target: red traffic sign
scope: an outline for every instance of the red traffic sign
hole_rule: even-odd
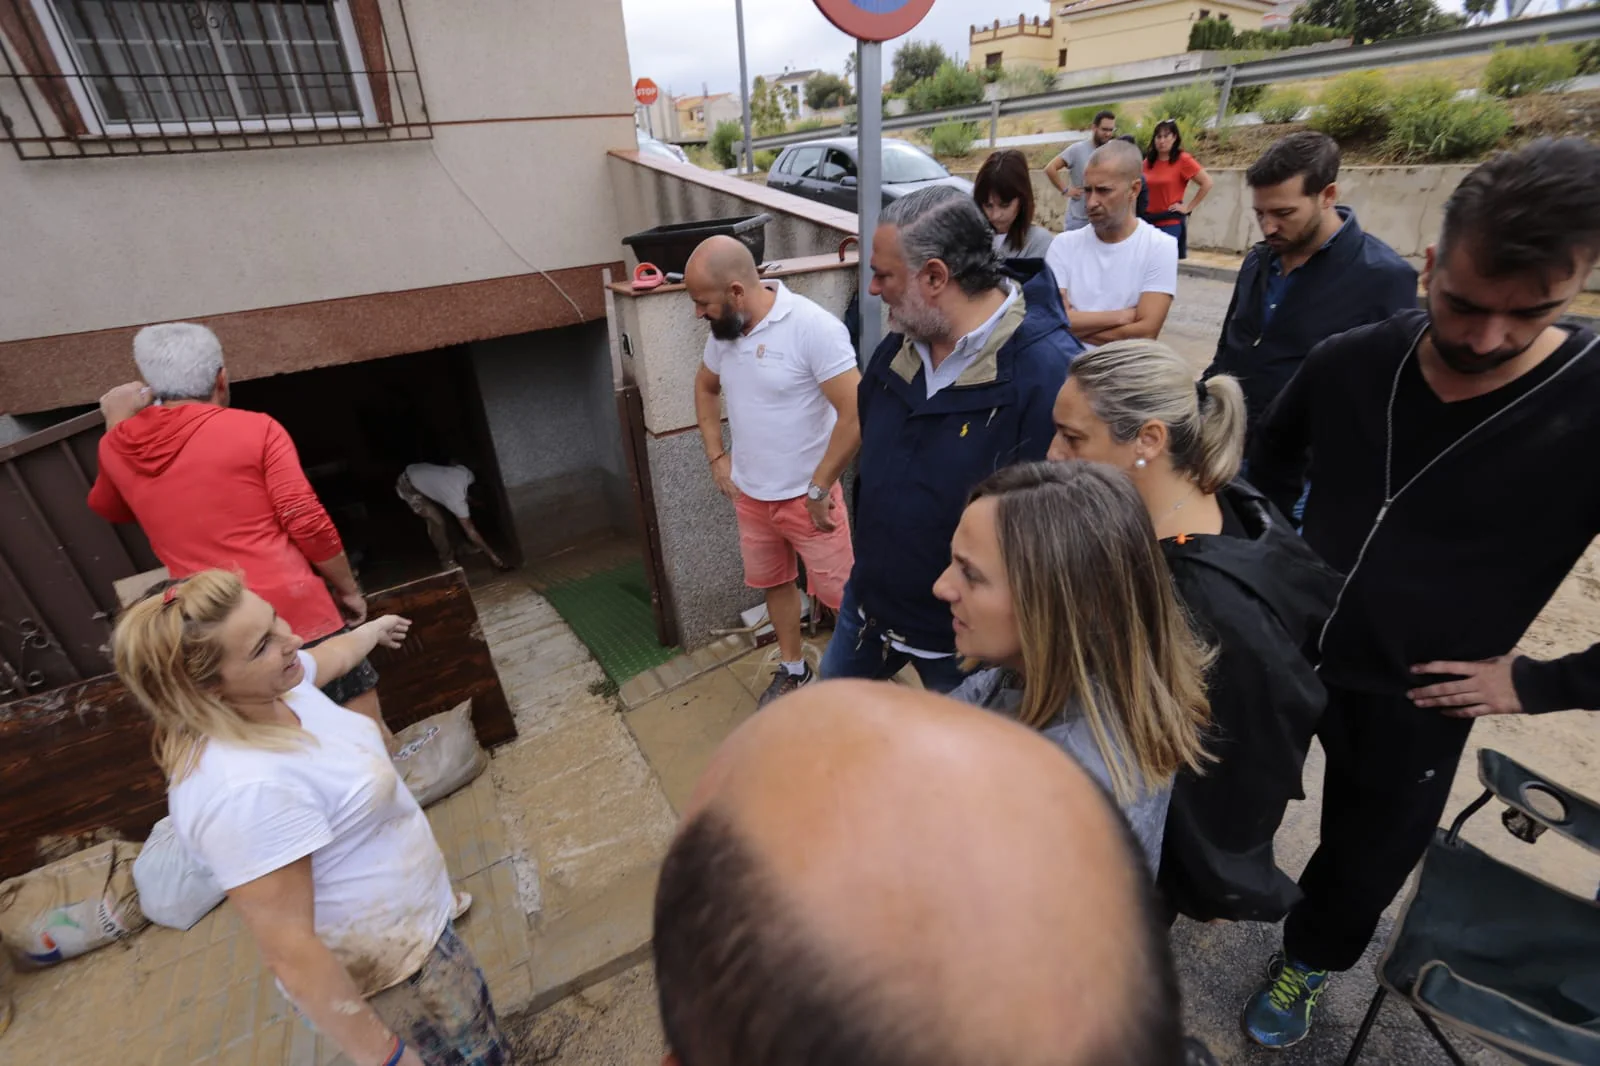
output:
[[[934,0],[813,0],[828,20],[841,31],[863,41],[881,42],[901,36],[911,31],[930,12]]]
[[[641,78],[635,83],[634,90],[636,101],[643,106],[651,106],[656,102],[659,96],[659,88],[653,81],[647,78]]]

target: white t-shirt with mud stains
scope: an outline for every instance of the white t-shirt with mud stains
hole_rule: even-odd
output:
[[[299,653],[306,675],[284,698],[315,742],[293,752],[268,751],[215,741],[207,742],[195,770],[169,791],[169,808],[181,842],[209,868],[225,891],[250,882],[309,855],[312,859],[316,933],[348,970],[363,995],[371,995],[403,980],[419,970],[449,922],[454,896],[444,859],[424,814],[395,771],[375,722],[337,706],[315,687],[316,666],[309,653]]]

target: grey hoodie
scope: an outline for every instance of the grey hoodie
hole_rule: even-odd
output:
[[[1069,703],[1059,716],[1040,732],[1077,761],[1108,793],[1112,793],[1111,778],[1104,758],[1087,721],[1075,703]],[[1170,776],[1153,789],[1147,783],[1138,796],[1128,804],[1118,804],[1141,844],[1152,876],[1158,871],[1172,783]],[[975,672],[950,694],[954,699],[1014,717],[1020,708],[1022,691],[1016,684],[1016,676],[1008,670],[995,668]],[[1137,782],[1137,770],[1130,773]]]

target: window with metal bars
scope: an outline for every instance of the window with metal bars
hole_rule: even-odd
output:
[[[371,89],[364,71],[348,0],[248,0],[244,2],[165,2],[161,0],[30,0],[84,117],[104,134],[170,134],[351,127],[376,122]]]

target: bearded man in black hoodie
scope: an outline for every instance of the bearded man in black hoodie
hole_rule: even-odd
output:
[[[1290,913],[1272,977],[1245,1005],[1245,1030],[1258,1044],[1283,1048],[1303,1038],[1330,972],[1349,968],[1361,957],[1383,912],[1423,854],[1439,821],[1474,717],[1600,707],[1600,647],[1546,663],[1515,655],[1512,648],[1600,531],[1600,481],[1572,473],[1600,452],[1600,341],[1591,330],[1556,325],[1600,258],[1600,199],[1594,194],[1600,146],[1568,138],[1541,141],[1483,164],[1466,177],[1448,201],[1439,242],[1426,256],[1427,307],[1328,339],[1315,349],[1260,424],[1250,461],[1255,483],[1282,509],[1293,505],[1310,470],[1304,538],[1347,579],[1318,642],[1328,705],[1318,732],[1327,756],[1320,844],[1299,882],[1304,897]]]

